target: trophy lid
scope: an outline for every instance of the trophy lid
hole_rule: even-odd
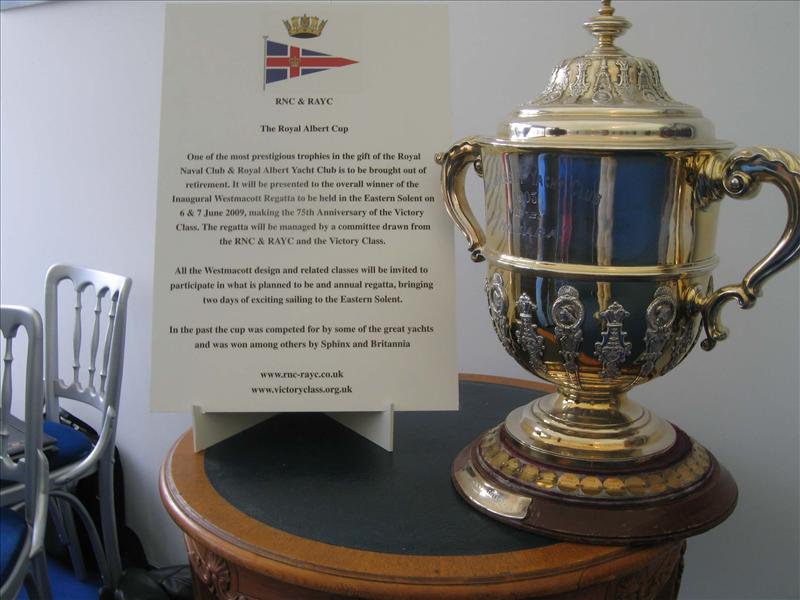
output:
[[[583,55],[562,61],[554,70],[546,89],[536,98],[518,107],[499,127],[498,136],[493,142],[501,145],[589,149],[670,149],[729,148],[734,144],[716,139],[713,125],[698,108],[674,100],[663,88],[657,66],[650,60],[632,56],[615,44],[615,39],[632,25],[626,18],[615,15],[610,0],[603,0],[598,14],[583,25],[597,40],[595,47]]]

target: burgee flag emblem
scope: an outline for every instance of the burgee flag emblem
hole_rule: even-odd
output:
[[[332,68],[345,66],[359,62],[341,57],[336,57],[323,53],[281,43],[265,40],[265,85],[271,83],[323,71]]]

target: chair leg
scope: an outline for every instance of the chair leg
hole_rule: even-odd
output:
[[[46,557],[43,550],[33,558],[31,566],[33,585],[34,591],[28,588],[29,597],[33,600],[52,600],[52,591],[48,574]]]
[[[23,586],[30,600],[40,600],[40,596],[35,577],[33,573],[29,571],[25,576],[23,580]],[[14,595],[14,600],[16,600],[22,589],[18,590],[15,597]],[[7,596],[2,596],[3,600],[5,600]]]
[[[48,503],[48,516],[50,520],[55,527],[59,543],[63,546],[68,546],[68,539],[58,502],[55,498],[50,497]]]
[[[109,569],[105,551],[96,527],[90,515],[84,506],[77,497],[63,490],[55,490],[50,492],[51,495],[56,497],[66,505],[70,506],[81,520],[89,539],[90,544],[100,570],[100,574],[105,588],[109,588],[112,580]]]
[[[79,540],[71,507],[64,501],[56,500],[60,510],[59,510],[67,539],[67,546],[75,577],[79,580],[84,582],[87,578],[87,571]]]
[[[114,468],[113,445],[106,458],[101,459],[99,467],[99,490],[101,523],[103,542],[111,576],[111,586],[115,589],[122,574],[122,569],[117,530],[114,496],[114,489],[113,478]]]
[[[81,551],[74,524],[74,520],[71,513],[66,518],[64,513],[70,510],[66,503],[55,498],[51,497],[49,501],[48,513],[51,521],[56,529],[58,539],[62,546],[67,548],[76,578],[82,581],[86,579],[87,573],[84,559]],[[67,519],[72,520],[72,535],[68,532]]]

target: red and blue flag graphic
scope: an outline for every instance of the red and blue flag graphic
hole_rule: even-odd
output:
[[[265,84],[271,83],[323,71],[328,69],[358,63],[356,61],[340,57],[336,57],[326,54],[281,43],[265,40]]]

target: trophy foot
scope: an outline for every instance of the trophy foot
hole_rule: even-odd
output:
[[[672,425],[629,399],[626,394],[606,395],[591,398],[579,393],[567,395],[563,391],[538,398],[529,404],[516,409],[509,414],[504,425],[507,441],[518,453],[548,461],[593,464],[643,462],[666,452],[676,444],[676,431]]]
[[[652,543],[695,535],[710,529],[725,519],[735,508],[738,488],[731,476],[706,449],[683,432],[667,423],[673,435],[669,448],[648,454],[597,462],[566,457],[549,452],[532,451],[512,436],[508,426],[517,408],[505,423],[488,431],[459,453],[453,465],[452,477],[456,488],[471,505],[492,517],[516,527],[560,539],[585,543],[618,544]]]

